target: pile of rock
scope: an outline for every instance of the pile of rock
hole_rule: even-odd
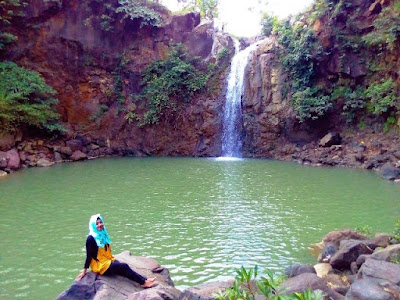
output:
[[[325,236],[322,242],[312,246],[313,251],[320,252],[317,265],[295,265],[287,268],[286,273],[289,279],[282,284],[282,288],[289,293],[302,291],[307,289],[320,290],[332,299],[400,299],[400,265],[393,262],[400,260],[400,244],[391,244],[390,235],[380,234],[371,239],[351,230],[333,231]]]
[[[17,143],[14,147],[9,150],[3,151],[0,150],[0,176],[24,167],[45,167],[50,166],[56,163],[68,161],[76,161],[94,158],[113,154],[113,150],[107,144],[107,140],[101,140],[92,141],[82,136],[78,136],[78,137],[64,141],[60,140],[56,141],[35,140],[24,140]]]

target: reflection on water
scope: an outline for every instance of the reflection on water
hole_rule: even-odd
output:
[[[60,165],[43,169],[27,169],[0,181],[0,237],[0,299],[53,299],[71,284],[83,266],[85,255],[84,246],[90,214],[99,213],[103,215],[113,242],[114,254],[128,249],[132,254],[152,257],[168,268],[176,285],[181,288],[217,279],[225,279],[234,275],[234,269],[241,266],[252,267],[257,264],[261,271],[267,267],[278,272],[294,262],[314,262],[307,249],[309,244],[320,240],[324,234],[335,229],[368,225],[380,232],[390,232],[400,214],[400,186],[382,180],[369,172],[339,169],[313,168],[264,160],[234,160],[175,158],[121,158]]]

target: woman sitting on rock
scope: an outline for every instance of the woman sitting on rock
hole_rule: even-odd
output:
[[[117,261],[111,254],[111,242],[102,217],[98,214],[91,216],[89,223],[89,234],[86,241],[86,259],[83,271],[77,276],[78,280],[82,279],[86,274],[87,269],[90,265],[92,271],[101,275],[121,275],[139,283],[144,288],[153,287],[155,278],[147,278],[139,274],[130,268],[128,264]]]

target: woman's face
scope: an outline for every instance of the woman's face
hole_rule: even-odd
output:
[[[96,227],[98,231],[102,231],[104,227],[104,225],[102,221],[100,220],[102,219],[97,219],[96,223]]]

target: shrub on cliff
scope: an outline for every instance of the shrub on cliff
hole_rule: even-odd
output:
[[[316,0],[310,10],[296,17],[277,22],[267,21],[267,34],[271,29],[275,33],[282,47],[279,52],[283,66],[288,79],[283,90],[283,98],[288,93],[292,95],[294,109],[300,122],[316,119],[326,114],[331,108],[342,111],[348,123],[363,120],[367,115],[371,124],[383,124],[383,129],[389,128],[398,121],[399,112],[397,72],[398,66],[396,58],[398,55],[400,35],[400,0],[383,3],[374,12],[369,11],[372,6],[347,0],[340,1],[334,0]],[[370,17],[365,18],[367,11]]]
[[[4,0],[0,2],[0,28],[6,26],[10,24],[12,19],[16,16],[23,14],[21,8],[27,5],[27,1],[15,0]],[[4,32],[0,30],[0,52],[7,45],[16,40],[17,38],[16,36],[8,32]]]
[[[157,12],[155,8],[161,5],[151,1],[145,0],[93,0],[87,1],[86,10],[91,14],[84,22],[86,26],[97,26],[107,32],[113,32],[117,21],[121,21],[125,19],[138,20],[140,23],[140,27],[148,26],[157,27],[162,26],[162,18],[159,12]]]
[[[146,102],[146,111],[140,121],[139,125],[158,123],[160,116],[165,113],[168,109],[172,110],[176,110],[179,104],[189,102],[195,93],[203,89],[209,77],[209,75],[196,66],[199,64],[198,59],[190,57],[184,50],[183,45],[180,44],[172,48],[166,60],[162,60],[156,61],[149,65],[144,73],[142,83],[143,89],[141,93],[140,98]]]
[[[10,132],[22,127],[31,126],[51,132],[66,130],[58,122],[59,114],[54,111],[54,106],[58,100],[52,96],[57,92],[46,84],[43,78],[36,72],[19,67],[15,63],[9,62],[0,62],[0,131],[6,132]]]

